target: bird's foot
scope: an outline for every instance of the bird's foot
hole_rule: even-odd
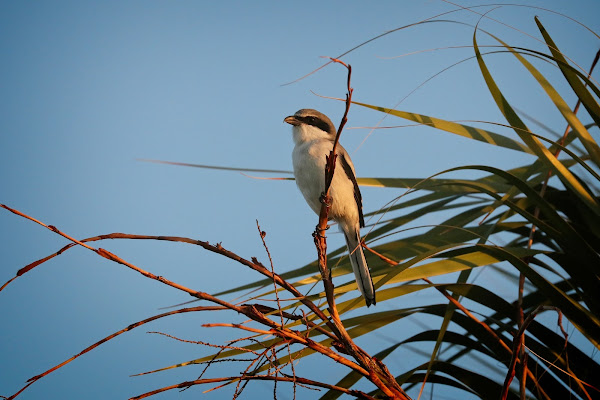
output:
[[[318,225],[317,225],[313,234],[313,237],[326,238],[326,237],[324,234],[324,232],[330,228],[330,225],[328,225],[324,228],[322,228]]]
[[[325,193],[321,193],[320,197],[319,198],[320,202],[328,207],[332,206],[331,205],[331,197],[326,195]]]

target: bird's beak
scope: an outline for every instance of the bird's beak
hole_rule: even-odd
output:
[[[296,126],[300,124],[300,121],[295,118],[297,117],[293,116],[289,116],[285,118],[284,121],[285,122],[292,125]]]

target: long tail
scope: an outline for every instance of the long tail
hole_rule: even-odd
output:
[[[343,230],[349,253],[351,263],[358,287],[365,300],[367,307],[376,304],[375,291],[369,269],[360,242],[360,238],[358,230],[349,228],[350,232]]]

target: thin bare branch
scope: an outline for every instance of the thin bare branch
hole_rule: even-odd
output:
[[[351,66],[336,58],[330,58],[333,62],[341,64],[347,68],[347,90],[344,113],[336,134],[332,150],[326,159],[325,172],[325,183],[318,224],[313,235],[318,257],[318,262],[331,319],[336,328],[336,334],[339,340],[335,345],[339,350],[352,356],[362,368],[369,372],[368,379],[374,384],[388,397],[392,399],[409,399],[395,379],[383,364],[379,362],[355,344],[343,325],[340,318],[335,301],[334,287],[330,270],[327,264],[327,242],[324,233],[327,229],[328,215],[331,202],[330,189],[335,170],[337,155],[336,151],[340,136],[347,121],[348,114],[352,99],[351,75],[352,71]]]
[[[344,394],[347,394],[359,399],[370,400],[374,400],[376,399],[363,392],[349,389],[301,377],[278,376],[260,375],[248,375],[240,377],[237,376],[216,378],[182,382],[178,384],[164,387],[130,398],[130,400],[138,400],[160,393],[174,389],[185,388],[195,385],[214,383],[227,381],[248,380],[276,380],[280,382],[293,382],[294,380],[300,383],[311,386],[325,388],[325,389],[338,391]]]

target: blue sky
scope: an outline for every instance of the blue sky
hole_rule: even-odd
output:
[[[281,120],[301,108],[316,108],[329,115],[337,126],[344,105],[315,95],[344,97],[346,73],[339,65],[330,65],[296,84],[281,86],[324,64],[322,56],[336,56],[377,34],[458,8],[442,0],[367,2],[289,2],[111,1],[1,2],[0,12],[0,201],[79,238],[113,232],[185,236],[219,243],[245,257],[266,258],[255,225],[258,218],[278,271],[287,271],[311,261],[316,255],[310,234],[317,221],[292,182],[256,180],[235,173],[146,163],[137,159],[155,159],[211,165],[291,170],[291,130]],[[65,359],[112,332],[158,312],[158,308],[186,301],[188,297],[81,249],[73,249],[12,283],[0,296],[0,363],[0,394],[7,396],[17,391],[28,378]],[[396,57],[420,50],[471,44],[476,15],[463,10],[443,17],[468,24],[438,22],[392,33],[343,57],[353,66],[354,100],[455,120],[475,119],[502,122],[473,60],[459,64],[403,99],[430,76],[473,54],[472,49],[447,49]],[[216,341],[232,333],[201,328],[207,316],[176,317],[126,335],[81,358],[29,388],[20,398],[106,399],[125,398],[159,386],[194,378],[199,369],[182,369],[148,377],[130,378],[131,374],[199,357],[208,350],[144,333],[152,329],[194,340]],[[486,163],[505,169],[527,162],[527,157],[421,127],[374,131],[347,128],[341,141],[352,155],[359,177],[424,177],[457,165]],[[150,271],[204,291],[215,292],[254,280],[255,274],[209,253],[182,244],[110,242],[99,245]],[[491,16],[521,31],[484,19],[480,26],[513,44],[542,49],[533,19],[537,14],[562,49],[581,66],[587,69],[600,44],[597,38],[573,22],[545,11],[505,6],[491,12]],[[66,240],[41,227],[2,210],[0,217],[1,252],[0,283],[10,279],[20,267],[62,248]],[[489,55],[492,71],[514,105],[562,130],[565,124],[550,109],[539,88],[505,55]],[[526,2],[567,14],[597,31],[600,4],[595,0]],[[387,189],[363,188],[365,211],[377,209],[401,192]],[[353,106],[347,127],[375,126],[382,114]],[[158,398],[193,398],[201,389],[193,389],[183,394],[173,392]],[[256,396],[269,396],[271,386],[258,384],[252,387]],[[339,236],[332,236],[331,249],[343,244]],[[231,392],[216,392],[205,398],[222,398]],[[558,74],[552,67],[539,63],[545,73]],[[381,125],[406,124],[387,118]],[[481,43],[493,43],[481,33]]]

